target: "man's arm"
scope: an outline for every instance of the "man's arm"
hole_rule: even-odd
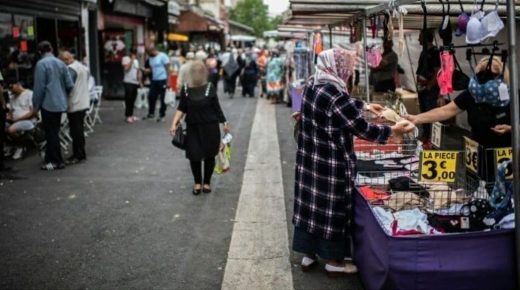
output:
[[[39,66],[37,63],[36,67],[34,80],[35,79],[33,90],[33,98],[32,96],[33,108],[35,112],[39,111],[43,103],[43,101],[45,97],[45,90],[46,82],[47,75],[45,74],[45,70],[41,64]]]
[[[72,90],[74,86],[74,82],[72,80],[71,75],[68,68],[64,64],[63,74],[62,72],[63,83],[65,84],[65,88],[68,94]]]

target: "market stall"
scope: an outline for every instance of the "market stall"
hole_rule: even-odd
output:
[[[490,57],[506,55],[502,60],[510,69],[510,82],[507,95],[511,102],[512,148],[487,148],[481,155],[491,156],[487,159],[479,159],[478,144],[459,150],[442,150],[424,151],[412,136],[405,143],[393,142],[389,145],[370,145],[362,140],[356,140],[355,148],[358,158],[360,192],[354,195],[354,258],[364,285],[368,289],[517,289],[519,272],[520,251],[516,251],[520,238],[519,232],[514,230],[514,221],[519,219],[513,208],[520,208],[520,179],[511,178],[520,173],[520,104],[518,98],[518,81],[516,49],[516,18],[520,8],[512,1],[484,3],[479,8],[487,15],[493,12],[506,23],[499,30],[507,25],[507,38],[508,46],[495,47],[499,41],[492,42],[493,37],[482,38],[466,47],[450,41],[436,44],[443,50],[454,55],[457,50],[461,60],[467,58],[470,67],[476,56]],[[311,0],[293,0],[291,4],[291,15],[286,23],[294,25],[320,26],[326,29],[337,27],[348,29],[360,24],[361,29],[350,30],[363,41],[364,97],[368,102],[375,98],[369,91],[367,45],[374,19],[389,14],[393,26],[408,30],[445,27],[460,23],[459,18],[475,8],[475,1],[366,1],[359,3],[331,0],[325,3]],[[398,97],[394,99],[382,99],[383,104],[396,101],[403,106],[389,105],[399,117],[417,106],[403,105],[405,99]],[[436,126],[438,135],[442,137],[442,126]],[[427,10],[428,20],[423,17]]]

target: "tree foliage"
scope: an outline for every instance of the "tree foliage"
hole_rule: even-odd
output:
[[[276,28],[274,21],[278,21],[281,20],[277,17],[271,19],[268,15],[268,6],[264,4],[262,0],[242,0],[237,3],[235,8],[231,9],[230,14],[231,21],[232,20],[242,24],[249,26],[253,28],[257,37],[261,37],[264,31],[272,30]]]

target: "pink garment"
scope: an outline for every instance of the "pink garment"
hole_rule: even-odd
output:
[[[377,48],[372,48],[367,51],[367,60],[370,66],[374,68],[379,66],[382,60],[382,52]]]
[[[455,67],[453,55],[447,51],[443,51],[440,56],[441,63],[441,67],[437,75],[437,79],[440,90],[440,96],[444,96],[454,92],[452,84],[453,78],[453,74]]]

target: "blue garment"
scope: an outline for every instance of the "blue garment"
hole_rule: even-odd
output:
[[[149,58],[149,62],[152,72],[152,79],[155,81],[160,81],[167,80],[167,78],[168,74],[167,74],[165,66],[170,63],[168,56],[164,53],[160,52],[157,55]]]
[[[63,112],[67,111],[68,105],[68,94],[72,89],[74,85],[67,67],[64,63],[52,55],[52,53],[47,53],[36,65],[34,82],[33,97],[33,106],[35,111],[43,109],[49,112]]]

